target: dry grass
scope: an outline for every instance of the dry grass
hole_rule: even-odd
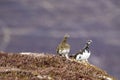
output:
[[[108,78],[107,77],[111,79],[108,79],[109,80],[114,80],[113,78],[109,76],[106,72],[88,63],[85,64],[81,62],[80,63],[72,60],[68,60],[62,57],[55,55],[57,56],[50,54],[43,54],[31,53],[30,55],[26,54],[24,54],[2,53],[1,51],[0,56],[0,80],[3,79],[1,80],[108,80],[106,79],[104,78]]]

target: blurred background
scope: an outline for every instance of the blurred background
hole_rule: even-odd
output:
[[[55,50],[59,42],[60,42],[64,35],[66,33],[70,34],[69,44],[71,45],[71,53],[69,54],[74,54],[83,47],[88,39],[92,39],[93,41],[91,48],[92,54],[89,60],[90,62],[91,63],[105,70],[110,74],[114,76],[118,79],[120,79],[120,26],[120,0],[0,0],[0,51],[11,52],[38,52],[51,53],[55,54]]]

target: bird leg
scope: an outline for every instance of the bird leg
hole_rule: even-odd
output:
[[[65,54],[66,59],[70,59],[69,58],[68,54]]]

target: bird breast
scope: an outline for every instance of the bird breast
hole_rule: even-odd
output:
[[[91,53],[90,52],[90,51],[85,50],[82,54],[78,54],[76,57],[76,60],[81,60],[88,59],[89,58]]]
[[[68,54],[70,51],[70,49],[62,49],[64,50],[59,50],[59,53],[62,54]]]

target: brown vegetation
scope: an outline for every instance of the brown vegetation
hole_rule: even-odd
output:
[[[29,54],[21,54],[5,53],[1,52],[0,55],[0,80],[114,80],[113,78],[109,76],[106,72],[88,63],[78,62],[74,60],[68,60],[62,57],[56,55],[48,54],[40,54],[32,53],[28,55]]]

